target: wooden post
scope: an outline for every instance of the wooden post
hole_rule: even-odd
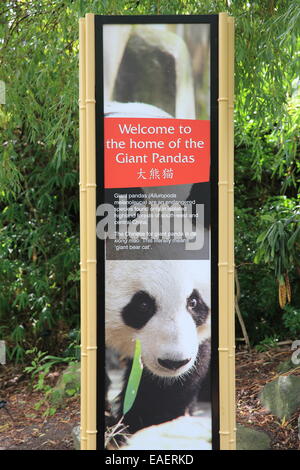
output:
[[[92,450],[96,449],[96,436],[97,432],[96,413],[96,376],[97,348],[97,329],[96,306],[96,180],[96,160],[95,153],[96,149],[95,134],[95,47],[94,18],[94,14],[86,14],[86,102],[86,160],[87,164],[86,168],[87,180],[86,184],[87,202],[87,224],[86,228],[87,234],[87,333],[87,418],[87,450]]]
[[[79,110],[80,132],[80,181],[79,185],[80,189],[80,280],[81,278],[80,290],[81,302],[80,300],[81,314],[81,426],[80,430],[81,442],[81,449],[86,451],[87,440],[86,433],[87,425],[86,421],[87,415],[87,327],[87,307],[86,303],[87,275],[87,257],[86,206],[86,116],[86,108],[85,101],[86,85],[85,34],[85,21],[82,17],[79,22],[79,41],[80,45],[79,54],[79,79],[80,83],[79,92]]]
[[[236,445],[236,435],[235,396],[235,321],[234,274],[235,269],[234,260],[234,18],[228,16],[228,109],[228,281],[229,285],[228,296],[228,326],[229,330],[228,334],[229,346],[229,395],[228,397],[229,401],[228,405],[229,413],[229,423],[230,435],[229,446],[231,450],[234,450]]]
[[[233,19],[228,17],[227,13],[220,13],[219,18],[219,371],[220,393],[220,449],[225,450],[235,449],[235,420],[234,351],[234,267],[233,244],[234,229],[233,220]]]

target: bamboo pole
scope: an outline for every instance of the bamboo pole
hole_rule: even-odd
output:
[[[96,179],[96,173],[95,169],[96,163],[95,150],[96,152],[95,141],[95,47],[94,18],[94,14],[86,14],[86,23],[86,141],[87,163],[87,182],[86,186],[87,192],[87,291],[87,382],[87,450],[96,450],[96,444],[97,425],[96,418],[96,372],[97,350],[97,328],[96,305]]]
[[[230,450],[234,450],[236,446],[235,402],[235,316],[234,273],[235,269],[234,262],[234,19],[228,16],[228,330],[229,352],[229,389],[228,393],[229,425],[230,435],[229,446]]]
[[[220,370],[219,374],[220,384],[220,449],[225,450],[235,450],[235,357],[234,312],[234,207],[233,184],[234,179],[233,158],[233,117],[234,83],[233,77],[234,65],[233,59],[234,55],[234,20],[225,13],[220,13],[219,18],[219,358]]]
[[[86,132],[86,114],[85,99],[86,79],[85,68],[86,64],[85,57],[85,21],[82,17],[79,21],[79,82],[79,114],[80,136],[80,180],[79,184],[80,192],[80,276],[81,282],[80,286],[81,324],[81,424],[80,430],[81,442],[81,449],[86,450],[87,439],[86,434],[87,402],[87,353],[86,349],[87,345],[87,307],[86,302],[87,298],[86,294],[87,282],[87,265],[86,261],[87,257],[86,220]]]
[[[220,449],[225,450],[230,449],[229,440],[230,442],[229,401],[229,357],[228,298],[228,231],[228,146],[228,38],[227,13],[220,13],[219,18],[219,128],[219,360],[220,410]]]

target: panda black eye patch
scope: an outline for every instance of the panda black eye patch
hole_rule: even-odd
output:
[[[206,305],[197,289],[194,289],[189,297],[188,296],[187,303],[187,309],[191,314],[196,324],[196,326],[199,326],[203,324],[206,320],[208,316],[209,310],[208,306]]]
[[[122,313],[122,317],[126,325],[131,327],[135,329],[140,329],[145,326],[145,325],[156,312],[157,306],[154,298],[144,291],[140,291],[135,293],[128,304],[123,308]]]

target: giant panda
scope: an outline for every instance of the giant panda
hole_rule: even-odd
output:
[[[144,427],[165,422],[185,414],[196,397],[209,368],[210,360],[210,261],[196,260],[129,260],[106,260],[105,327],[106,344],[127,359],[127,365],[118,415],[120,419],[127,381],[130,373],[136,338],[140,340],[142,351],[143,372],[136,399],[131,409],[124,417],[124,422],[131,434]]]

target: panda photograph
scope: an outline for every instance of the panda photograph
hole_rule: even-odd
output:
[[[173,442],[174,448],[194,448],[190,433],[204,434],[203,449],[210,449],[210,406],[209,399],[208,373],[210,366],[210,262],[203,260],[148,260],[144,262],[139,260],[106,260],[105,331],[107,350],[106,366],[109,403],[107,409],[108,422],[118,423],[123,438],[146,428],[158,425],[183,417],[175,430],[181,438],[174,439],[171,429],[169,440]],[[122,417],[123,404],[137,339],[141,346],[142,374],[135,400],[130,410]],[[137,433],[130,444],[132,449],[160,449],[161,437],[167,435],[168,429],[151,428],[153,432],[142,434]],[[188,418],[189,413],[198,417],[193,420]],[[116,445],[118,439],[112,439]]]
[[[210,181],[193,178],[181,184],[164,183],[143,185],[143,180],[137,180],[141,187],[126,186],[126,179],[122,187],[104,186],[104,203],[119,211],[127,204],[143,204],[146,212],[152,204],[158,206],[166,201],[188,208],[192,201],[198,211],[193,231],[199,228],[201,242],[198,249],[187,250],[186,245],[175,240],[148,240],[148,251],[137,250],[135,242],[119,242],[113,237],[105,237],[104,267],[105,291],[103,304],[105,309],[105,450],[212,450],[211,347],[211,249],[210,234],[211,204]],[[210,67],[210,24],[186,24],[104,24],[103,29],[103,85],[104,123],[111,119],[130,119],[187,120],[210,121],[211,76]],[[98,315],[102,325],[103,311],[99,306]],[[118,223],[112,229],[118,231]],[[135,213],[129,222],[136,217]]]

